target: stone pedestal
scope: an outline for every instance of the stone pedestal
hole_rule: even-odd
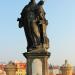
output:
[[[22,54],[26,57],[27,61],[27,75],[49,75],[48,72],[49,74],[48,69],[48,61],[47,63],[48,59],[49,55],[50,57],[50,53],[46,51],[42,50],[38,51],[26,52]]]

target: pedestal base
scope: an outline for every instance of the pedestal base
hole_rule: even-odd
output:
[[[48,58],[50,55],[50,53],[46,51],[40,50],[42,51],[36,52],[38,51],[32,52],[27,52],[23,53],[24,57],[26,57],[27,61],[27,75],[49,75],[48,72],[48,61],[47,63]]]

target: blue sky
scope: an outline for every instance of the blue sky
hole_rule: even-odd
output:
[[[75,43],[75,0],[45,0],[44,8],[46,12],[46,17],[48,21],[47,33],[50,41],[50,49],[49,47],[48,51],[51,52],[51,57],[49,59],[49,63],[61,65],[63,64],[65,59],[66,59],[71,63],[74,65],[75,65],[75,45],[74,47]],[[5,62],[7,62],[11,60],[25,60],[25,59],[22,54],[24,52],[26,52],[26,40],[23,29],[24,28],[20,29],[18,27],[18,22],[16,21],[19,16],[20,18],[20,14],[21,12],[23,7],[27,4],[28,4],[29,0],[1,0],[0,3],[0,61]],[[37,0],[38,3],[39,0]]]

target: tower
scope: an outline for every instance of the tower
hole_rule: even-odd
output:
[[[62,75],[72,75],[72,67],[69,63],[68,65],[68,61],[66,60],[65,59],[65,64],[61,66],[61,69]]]
[[[12,62],[11,61],[5,66],[4,70],[5,68],[6,74],[7,75],[16,75],[16,71],[17,69],[16,65]]]

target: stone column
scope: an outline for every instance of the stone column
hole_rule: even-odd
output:
[[[27,75],[49,75],[48,68],[48,58],[50,55],[50,53],[44,50],[39,50],[41,51],[30,52],[26,52],[22,54],[26,57],[27,61]]]

